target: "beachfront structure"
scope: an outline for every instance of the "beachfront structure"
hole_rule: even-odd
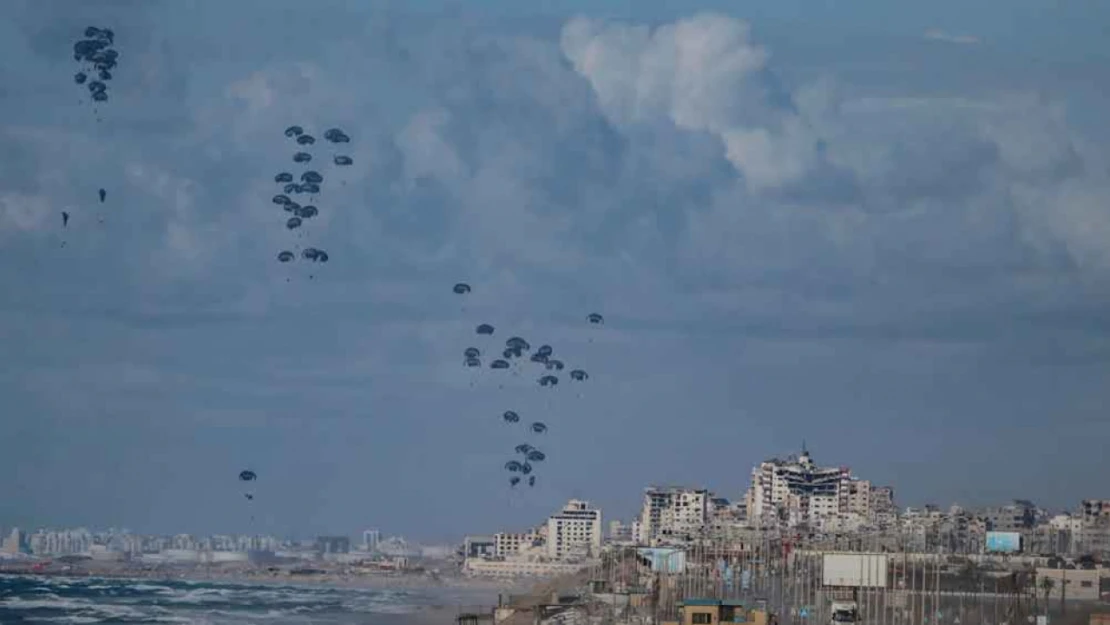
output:
[[[710,502],[712,495],[705,488],[659,487],[646,488],[641,511],[640,522],[639,542],[644,545],[649,545],[676,540],[683,540],[702,531],[709,519]]]
[[[362,532],[362,543],[361,545],[362,551],[369,552],[376,552],[381,542],[381,532],[377,529],[368,529]]]
[[[572,499],[560,511],[549,518],[547,524],[546,547],[548,557],[559,560],[597,556],[600,552],[602,541],[602,515],[600,509],[592,508],[588,502]]]
[[[775,458],[762,462],[752,470],[751,484],[746,497],[748,520],[753,525],[763,527],[804,525],[813,527],[820,526],[824,520],[849,514],[853,518],[871,518],[878,512],[888,513],[893,506],[893,490],[873,487],[869,481],[852,478],[849,467],[818,467],[804,446],[801,455],[784,460]]]
[[[543,542],[542,532],[537,527],[521,533],[502,532],[494,535],[495,555],[501,558],[507,558],[515,556]]]

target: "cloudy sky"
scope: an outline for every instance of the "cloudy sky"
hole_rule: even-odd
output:
[[[122,526],[153,532],[265,531],[305,536],[368,527],[430,540],[525,526],[573,496],[592,499],[611,517],[629,516],[648,483],[698,484],[739,499],[755,462],[808,445],[820,464],[850,465],[858,475],[895,486],[901,504],[990,504],[1021,496],[1058,508],[1104,492],[1110,419],[1110,176],[1106,148],[1110,49],[1096,26],[1110,20],[1106,3],[988,2],[667,2],[660,0],[522,3],[213,1],[14,2],[13,18],[0,23],[0,250],[0,524]],[[322,141],[315,151],[326,179],[317,217],[294,237],[272,198],[275,172],[295,170],[283,128],[346,129],[355,166],[338,171]],[[466,346],[493,347],[514,333],[553,346],[559,358],[592,374],[587,383],[539,390],[534,368],[515,376],[466,371],[459,356]],[[113,27],[120,58],[107,102],[95,113],[73,78],[72,44],[88,24]],[[509,493],[503,464],[528,434],[499,421],[507,408],[549,425],[537,487]],[[332,262],[278,264],[276,254],[295,245],[323,247]],[[245,467],[260,475],[252,509],[235,477]],[[473,335],[481,321],[498,327],[492,342]],[[457,280],[474,286],[466,299],[450,292]],[[604,328],[584,321],[595,310],[606,316]]]

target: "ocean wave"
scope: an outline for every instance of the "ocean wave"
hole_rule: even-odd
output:
[[[200,625],[321,623],[338,624],[355,622],[376,625],[396,622],[396,616],[411,614],[428,605],[446,603],[453,604],[444,593],[424,593],[408,589],[352,588],[270,583],[253,584],[238,582],[195,580],[174,580],[160,581],[129,579],[86,578],[0,577],[0,623],[12,621],[85,624],[146,623],[185,623]]]

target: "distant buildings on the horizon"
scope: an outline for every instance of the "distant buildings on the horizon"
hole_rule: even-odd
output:
[[[932,505],[898,511],[893,488],[854,476],[848,466],[820,467],[804,445],[800,456],[768,459],[752,468],[750,485],[740,500],[733,502],[702,487],[646,487],[639,514],[629,522],[609,520],[605,542],[600,539],[602,512],[574,499],[545,523],[523,531],[468,537],[459,553],[466,559],[464,571],[482,575],[551,574],[592,560],[608,545],[630,545],[644,549],[681,548],[707,538],[736,540],[741,544],[774,535],[785,541],[805,538],[838,548],[982,555],[988,550],[988,534],[997,538],[1020,537],[1020,549],[1029,553],[1060,555],[1103,554],[1110,558],[1110,500],[1083,500],[1073,513],[1053,515],[1024,499],[971,512],[955,505],[944,511]]]
[[[988,531],[1020,534],[1025,551],[1056,554],[1105,553],[1110,557],[1110,500],[1084,499],[1072,513],[1051,514],[1025,499],[972,511],[954,505],[944,511],[932,505],[898,511],[893,488],[854,476],[848,466],[819,466],[804,445],[800,456],[768,459],[752,468],[750,484],[741,498],[734,502],[703,487],[646,487],[639,514],[629,522],[610,520],[604,533],[602,511],[581,500],[572,500],[545,521],[523,531],[468,537],[461,548],[413,546],[401,537],[384,538],[379,529],[365,529],[356,543],[346,536],[322,536],[310,541],[289,541],[270,536],[222,535],[199,537],[186,534],[159,536],[135,534],[125,530],[41,529],[28,533],[16,528],[0,533],[0,557],[85,555],[103,559],[140,558],[198,562],[249,559],[251,554],[283,554],[290,557],[348,560],[370,557],[395,558],[462,556],[464,570],[476,574],[505,575],[550,573],[596,559],[607,543],[653,547],[683,545],[705,537],[750,536],[754,533],[842,538],[873,541],[875,547],[964,554],[983,553]]]

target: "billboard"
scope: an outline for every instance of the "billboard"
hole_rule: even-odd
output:
[[[986,534],[986,548],[987,552],[996,553],[1020,553],[1022,545],[1021,534],[1017,532],[1002,532],[988,531]]]
[[[651,570],[655,572],[676,573],[682,573],[685,569],[685,551],[679,549],[669,548],[638,548],[637,551],[640,557],[649,561],[651,565]]]
[[[882,588],[887,587],[888,571],[887,573],[888,555],[880,553],[852,553],[850,554],[827,554],[823,555],[822,582],[824,586]]]

